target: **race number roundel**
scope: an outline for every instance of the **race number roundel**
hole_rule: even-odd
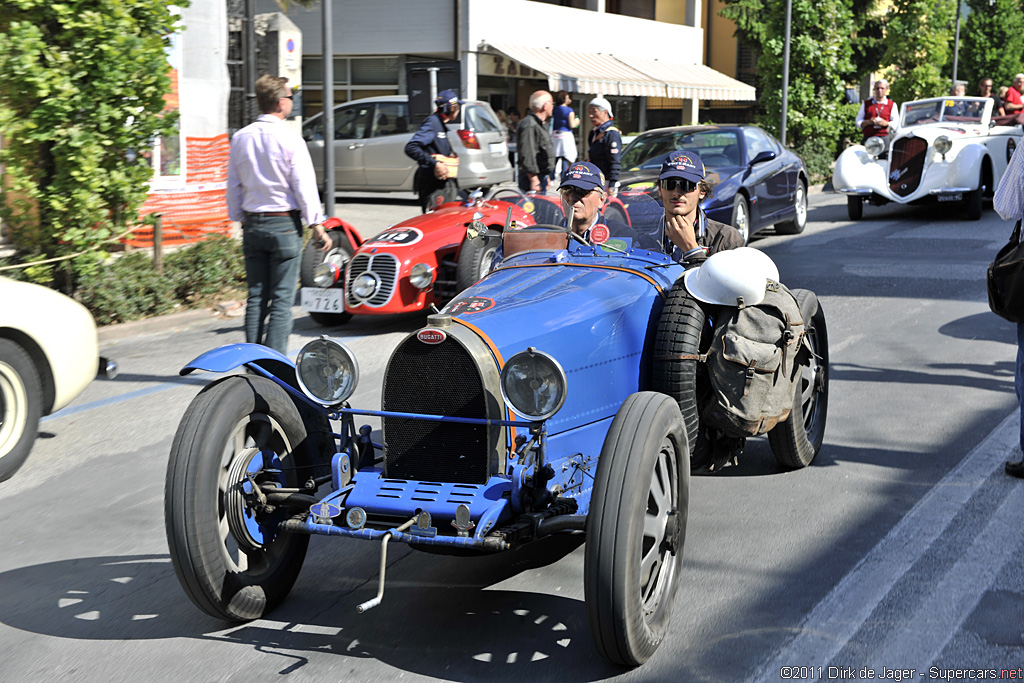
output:
[[[422,329],[417,334],[417,339],[422,342],[428,344],[439,344],[445,341],[447,337],[446,333],[440,330],[432,329]]]
[[[590,235],[591,241],[595,244],[604,244],[610,237],[610,230],[605,224],[599,224],[592,227]]]
[[[403,246],[413,244],[421,240],[424,234],[418,229],[410,227],[396,228],[398,227],[385,230],[364,244],[363,246],[374,246],[378,247],[391,246]]]

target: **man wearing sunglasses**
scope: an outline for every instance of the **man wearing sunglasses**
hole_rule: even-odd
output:
[[[706,173],[704,165],[699,155],[691,150],[676,150],[665,157],[659,177],[659,192],[665,211],[664,245],[666,253],[670,253],[675,260],[689,266],[698,265],[713,253],[745,246],[740,232],[731,226],[709,219],[700,207],[700,202],[711,193],[711,188],[705,179]]]

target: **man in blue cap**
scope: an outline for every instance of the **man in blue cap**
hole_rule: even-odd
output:
[[[455,154],[449,141],[446,123],[456,119],[463,102],[453,90],[447,89],[441,91],[435,100],[436,111],[424,120],[420,128],[407,144],[404,153],[418,163],[413,186],[418,195],[423,212],[428,211],[431,196],[436,192],[441,191],[453,201],[457,195],[458,190],[454,174],[450,176],[449,166],[438,157],[454,158]]]
[[[699,154],[689,150],[678,150],[667,155],[663,162],[659,179],[659,192],[665,211],[665,250],[677,261],[687,266],[699,265],[709,256],[717,252],[744,246],[744,240],[740,232],[731,226],[709,219],[700,207],[700,202],[711,194],[712,189],[705,179],[706,171]]]
[[[575,162],[564,173],[558,190],[562,200],[562,205],[572,231],[588,244],[601,244],[611,237],[630,238],[633,247],[656,251],[661,248],[656,239],[649,235],[640,234],[626,223],[606,218],[602,211],[607,199],[607,181],[603,172],[593,162]],[[605,226],[606,230],[594,230],[598,226]]]

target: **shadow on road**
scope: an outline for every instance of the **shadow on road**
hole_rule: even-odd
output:
[[[565,576],[568,593],[579,594],[581,577],[571,562],[554,565],[584,544],[582,534],[545,539],[513,553],[469,558],[449,557],[410,552],[391,561],[383,604],[366,614],[356,614],[355,606],[375,594],[377,577],[362,570],[376,559],[378,544],[345,544],[345,554],[312,551],[299,581],[288,600],[264,619],[236,626],[205,616],[186,599],[167,555],[80,558],[19,568],[0,574],[0,622],[16,629],[64,638],[92,640],[149,640],[190,638],[246,645],[270,657],[268,673],[287,674],[326,654],[375,659],[395,668],[452,681],[506,680],[517,675],[555,679],[572,670],[574,680],[598,680],[622,672],[595,655],[583,602],[575,597],[487,588],[515,576],[527,577],[540,568]]]

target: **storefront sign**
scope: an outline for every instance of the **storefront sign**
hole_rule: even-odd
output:
[[[478,57],[478,75],[526,78],[547,78],[542,73],[502,55],[483,54]]]

